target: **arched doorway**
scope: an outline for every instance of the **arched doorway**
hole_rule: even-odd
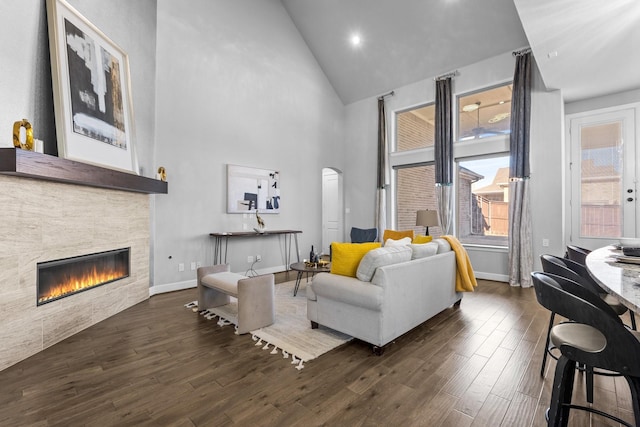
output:
[[[333,168],[322,168],[322,252],[328,255],[331,242],[337,241],[341,242],[344,241],[343,192],[343,185],[342,172]]]

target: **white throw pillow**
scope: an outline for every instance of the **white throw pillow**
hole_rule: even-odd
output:
[[[384,247],[401,246],[405,246],[411,244],[412,240],[410,237],[405,237],[397,240],[389,239],[387,239],[384,243]]]
[[[450,245],[447,240],[441,238],[437,238],[432,241],[438,244],[438,249],[437,253],[439,254],[451,251],[452,250]]]
[[[437,254],[439,246],[438,244],[434,242],[423,244],[410,244],[409,246],[412,251],[412,260],[417,259],[425,258]]]
[[[406,245],[402,246],[393,246],[374,249],[366,253],[360,262],[356,274],[356,276],[359,280],[368,282],[372,279],[375,272],[378,267],[409,261],[411,260],[412,250]]]

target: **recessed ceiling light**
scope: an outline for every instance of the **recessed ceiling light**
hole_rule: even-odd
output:
[[[362,40],[359,34],[355,33],[357,34],[353,34],[350,39],[351,43],[354,47],[360,46],[362,42]]]

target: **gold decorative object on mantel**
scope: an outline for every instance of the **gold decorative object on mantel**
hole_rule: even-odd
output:
[[[158,169],[157,176],[157,178],[164,182],[166,182],[166,171],[164,167],[160,166]]]
[[[14,122],[13,129],[13,141],[14,147],[19,148],[26,150],[33,151],[34,147],[33,136],[33,131],[32,126],[27,119],[22,119],[24,120]],[[20,141],[20,129],[24,126],[26,133],[26,137],[24,143]]]

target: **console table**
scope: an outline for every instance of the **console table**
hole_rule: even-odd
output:
[[[288,270],[291,263],[291,245],[292,237],[295,242],[297,262],[300,262],[297,233],[298,234],[303,232],[299,230],[269,230],[259,233],[254,231],[228,232],[210,233],[210,237],[214,237],[214,264],[222,264],[227,262],[227,255],[229,239],[240,238],[259,238],[277,235],[275,236],[283,235],[284,237],[286,260],[286,269]],[[223,244],[224,242],[224,263],[222,260]]]

